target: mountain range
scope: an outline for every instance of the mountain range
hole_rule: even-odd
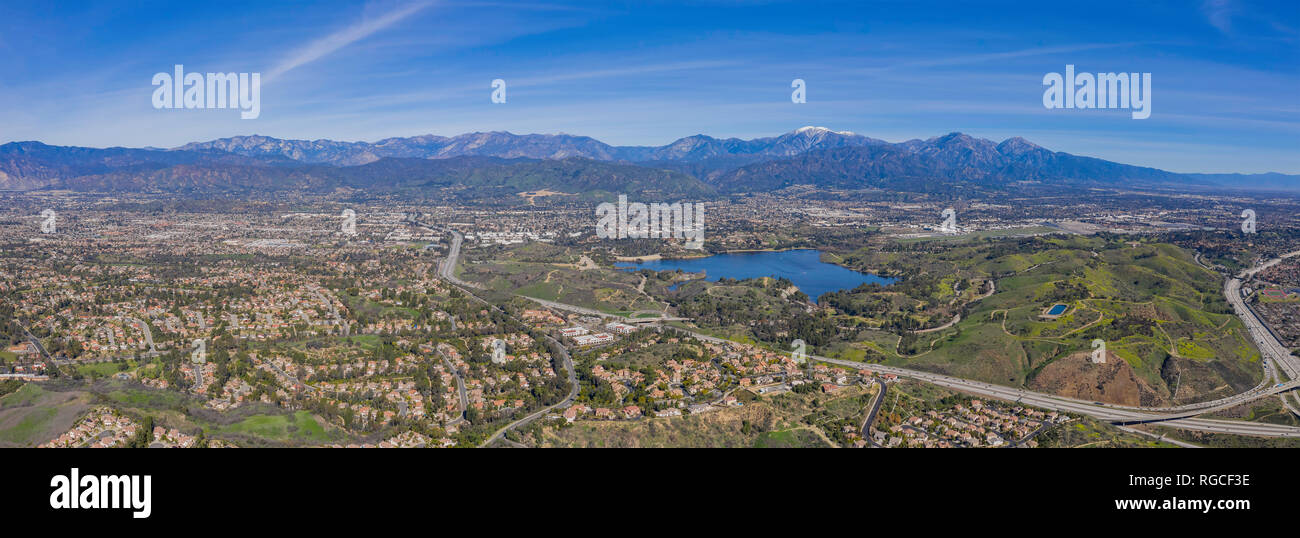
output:
[[[840,132],[818,127],[805,127],[779,136],[746,140],[736,138],[718,139],[703,135],[685,137],[664,146],[611,146],[590,137],[561,134],[550,135],[534,134],[518,135],[506,132],[469,133],[453,137],[430,135],[384,139],[377,142],[340,142],[328,140],[285,140],[262,136],[240,136],[183,145],[175,150],[230,153],[252,157],[285,157],[299,162],[340,166],[360,165],[391,157],[436,159],[470,155],[510,158],[557,159],[576,157],[607,161],[645,162],[650,161],[699,162],[717,158],[774,158],[798,155],[814,149],[887,143],[850,132]]]
[[[466,187],[478,195],[496,196],[506,192],[543,189],[601,197],[611,193],[652,194],[669,197],[698,197],[721,193],[763,192],[804,184],[823,189],[882,189],[912,192],[951,192],[969,189],[1004,190],[1029,184],[1045,186],[1300,190],[1300,176],[1280,174],[1181,174],[1048,150],[1019,137],[997,142],[960,133],[893,143],[849,132],[817,127],[804,127],[778,136],[748,139],[689,136],[662,146],[612,146],[590,137],[562,134],[469,133],[453,137],[425,135],[366,142],[279,139],[260,135],[230,137],[167,149],[57,147],[37,142],[16,142],[0,145],[0,190],[66,189],[89,192],[236,193],[295,190],[320,192],[341,189],[388,190]]]

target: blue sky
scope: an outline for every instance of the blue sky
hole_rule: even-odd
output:
[[[0,8],[0,141],[35,140],[64,145],[173,147],[191,141],[254,133],[284,138],[374,140],[386,137],[496,130],[589,135],[612,144],[660,145],[690,134],[751,138],[817,125],[898,141],[960,131],[996,140],[1018,135],[1051,149],[1178,171],[1300,173],[1300,3],[1227,0],[1172,2],[744,2],[411,2],[138,2],[111,4],[6,1]],[[151,77],[179,63],[194,71],[263,73],[260,119],[242,121],[233,110],[158,110],[151,107]],[[1066,63],[1083,72],[1149,72],[1153,80],[1152,116],[1138,121],[1122,110],[1046,110],[1042,104],[1044,73],[1064,71]],[[790,81],[807,80],[808,103],[790,103]],[[507,104],[490,103],[490,81],[507,80]]]

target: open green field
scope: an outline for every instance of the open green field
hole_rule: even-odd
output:
[[[364,335],[351,335],[342,338],[350,343],[358,345],[364,349],[368,350],[378,347],[382,342],[381,336],[372,334]]]
[[[82,375],[88,377],[108,377],[118,373],[133,370],[137,365],[136,360],[127,360],[125,369],[121,368],[118,362],[104,362],[84,364],[80,364],[76,366],[76,370]]]
[[[642,310],[664,311],[664,303],[654,298],[650,292],[666,288],[669,284],[655,279],[645,279],[635,273],[607,268],[581,269],[574,266],[581,256],[577,251],[543,243],[534,243],[515,247],[473,252],[472,258],[459,265],[462,269],[461,278],[475,282],[490,290],[586,307],[613,314],[627,314]]]
[[[342,430],[322,422],[307,410],[284,414],[272,406],[254,406],[224,413],[202,409],[192,397],[173,391],[149,388],[119,380],[101,379],[94,381],[75,383],[68,380],[47,387],[37,383],[27,383],[0,398],[0,447],[25,447],[34,446],[60,435],[72,426],[78,417],[93,405],[108,405],[136,418],[151,417],[160,425],[193,434],[203,428],[211,438],[222,438],[240,445],[314,445],[333,442],[347,442],[352,440]]]
[[[997,293],[971,305],[968,315],[951,329],[922,335],[910,349],[887,351],[888,362],[1004,384],[1026,386],[1079,397],[1143,405],[1181,403],[1212,398],[1249,389],[1260,380],[1259,353],[1221,295],[1221,277],[1196,265],[1188,253],[1170,245],[1120,243],[1082,237],[1055,237],[1037,240],[1033,250],[996,255],[996,248],[960,247],[936,256],[953,264],[953,269],[997,277]],[[1108,353],[1106,366],[1093,365],[1087,359],[1097,339],[1104,341]],[[1070,308],[1056,320],[1041,317],[1042,309],[1055,302],[1065,302]],[[1095,380],[1117,378],[1112,390],[1088,388]],[[1172,393],[1177,378],[1178,394]]]
[[[1191,253],[1171,244],[1125,238],[1052,234],[1050,228],[1036,227],[948,237],[941,241],[901,241],[885,238],[884,243],[834,255],[837,262],[856,270],[904,277],[892,286],[846,290],[829,302],[836,312],[804,314],[806,307],[759,279],[741,282],[689,282],[670,292],[667,276],[594,269],[583,271],[571,266],[581,254],[568,248],[545,244],[482,250],[466,267],[465,276],[492,290],[579,305],[610,312],[662,311],[670,301],[703,332],[784,350],[791,338],[805,339],[814,353],[867,362],[879,362],[1075,397],[1131,405],[1174,405],[1209,400],[1248,390],[1262,380],[1260,353],[1222,295],[1222,276],[1196,264]],[[1056,303],[1068,305],[1066,311],[1055,319],[1043,316],[1045,309]],[[995,292],[986,296],[987,282],[995,283]],[[1103,362],[1090,360],[1096,348]]]
[[[0,408],[10,408],[15,407],[30,406],[47,393],[40,386],[34,383],[25,383],[17,390],[0,398]]]
[[[840,262],[857,271],[903,276],[901,281],[888,287],[864,287],[833,294],[826,302],[837,310],[828,317],[838,330],[828,338],[817,338],[811,352],[844,359],[877,362],[1087,399],[1132,405],[1174,405],[1214,399],[1250,389],[1263,379],[1259,352],[1222,294],[1222,276],[1198,265],[1190,252],[1169,244],[1102,237],[1059,235],[928,243],[890,241],[841,255]],[[791,310],[780,310],[779,299],[756,292],[752,283],[745,286],[717,286],[706,289],[710,302],[704,312],[727,312],[744,317],[745,323],[719,323],[726,319],[694,317],[704,330],[724,337],[766,339],[754,328],[765,322],[764,311],[780,312],[766,318],[787,320]],[[1054,319],[1043,316],[1045,309],[1057,303],[1067,305],[1066,311]],[[1104,344],[1104,361],[1096,364],[1089,357]],[[805,335],[820,322],[816,315],[802,326]],[[693,283],[682,286],[681,295],[710,284]],[[985,296],[985,282],[995,283],[995,293]],[[790,340],[767,342],[779,349]],[[767,333],[793,332],[780,327]]]
[[[86,393],[74,391],[62,392],[48,391],[34,383],[27,383],[17,390],[0,398],[0,447],[31,447],[55,437],[70,428],[80,414],[89,407],[90,398]]]
[[[321,443],[340,440],[342,436],[320,424],[309,411],[299,411],[291,415],[255,415],[230,425],[219,427],[213,433],[218,435],[248,436],[280,441],[292,441]]]

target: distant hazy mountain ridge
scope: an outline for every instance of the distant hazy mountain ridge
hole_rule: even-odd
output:
[[[717,157],[744,156],[790,157],[814,149],[856,145],[882,144],[886,142],[847,132],[838,132],[816,127],[806,127],[780,136],[745,140],[735,138],[717,139],[703,135],[685,137],[664,146],[611,146],[590,137],[563,134],[547,135],[532,134],[518,135],[506,132],[469,133],[453,137],[426,135],[404,138],[389,138],[372,143],[323,140],[285,140],[257,135],[233,137],[184,145],[174,149],[184,151],[218,151],[254,157],[280,156],[302,162],[349,166],[369,163],[385,157],[442,158],[471,155],[509,158],[560,159],[571,157],[583,157],[596,160],[651,161],[700,161]]]
[[[1018,137],[996,142],[959,133],[895,143],[821,127],[805,127],[777,136],[746,140],[693,135],[662,146],[612,146],[590,137],[562,134],[469,133],[453,137],[427,135],[362,142],[291,140],[255,135],[192,143],[174,149],[93,148],[52,146],[37,142],[17,142],[0,145],[0,189],[21,190],[60,188],[89,191],[203,192],[420,188],[459,185],[482,188],[543,188],[576,193],[653,192],[670,196],[698,196],[721,192],[758,192],[799,185],[839,189],[877,188],[918,192],[970,187],[1002,189],[1019,182],[1084,186],[1184,186],[1298,190],[1300,175],[1181,174],[1051,151]]]
[[[1098,159],[1050,151],[1017,137],[998,143],[959,133],[924,140],[913,140],[897,144],[881,144],[812,150],[792,158],[747,165],[708,181],[724,191],[773,190],[799,184],[810,184],[818,187],[844,189],[875,188],[914,191],[938,190],[933,183],[938,182],[949,187],[967,185],[999,189],[1018,181],[1035,181],[1082,185],[1207,183],[1201,180],[1152,168],[1131,166]]]

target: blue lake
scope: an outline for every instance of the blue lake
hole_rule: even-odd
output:
[[[803,292],[814,300],[824,293],[853,288],[866,283],[892,284],[895,279],[855,271],[833,264],[821,262],[819,250],[801,249],[775,252],[730,253],[691,259],[615,263],[616,267],[634,270],[647,269],[658,271],[680,270],[692,273],[704,272],[708,281],[716,281],[720,278],[742,279],[764,277],[783,277],[789,279]]]

